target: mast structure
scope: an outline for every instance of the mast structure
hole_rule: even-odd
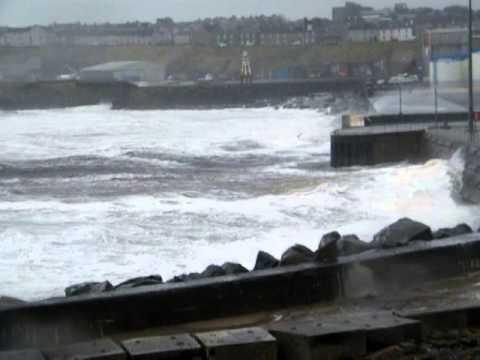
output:
[[[243,51],[242,56],[241,62],[240,79],[242,84],[245,83],[251,83],[253,75],[250,61],[249,56],[247,51]]]

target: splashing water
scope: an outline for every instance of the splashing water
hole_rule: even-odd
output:
[[[322,234],[332,230],[357,234],[367,241],[384,226],[406,215],[434,227],[451,226],[463,221],[478,226],[474,208],[456,203],[452,195],[455,177],[461,172],[462,164],[455,157],[453,161],[432,160],[423,165],[401,165],[335,170],[329,167],[330,132],[338,125],[337,118],[312,110],[236,109],[196,111],[110,111],[106,105],[73,109],[28,111],[1,114],[3,131],[0,135],[0,281],[0,294],[35,299],[62,294],[64,287],[78,282],[108,279],[116,283],[130,277],[160,273],[166,278],[182,272],[201,271],[209,264],[236,261],[252,268],[258,250],[266,250],[277,256],[294,243],[302,243],[315,249]]]

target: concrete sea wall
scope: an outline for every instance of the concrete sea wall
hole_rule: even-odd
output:
[[[297,96],[304,96],[320,92],[334,92],[352,91],[363,92],[363,85],[361,81],[353,79],[326,79],[328,80],[260,82],[251,84],[228,83],[212,84],[207,83],[189,86],[174,86],[168,87],[164,86],[140,88],[132,87],[121,97],[116,98],[112,106],[117,109],[148,109],[171,108],[217,106],[239,106],[253,104],[259,104],[263,105],[270,100],[286,100],[290,97]]]
[[[131,85],[124,83],[84,83],[72,81],[54,81],[52,82],[12,83],[2,83],[0,86],[0,110],[46,109],[47,108],[58,108],[80,106],[93,105],[101,103],[111,103],[117,98],[121,98],[123,94]]]
[[[414,242],[408,246],[369,251],[356,255],[339,258],[338,262],[328,264],[310,263],[254,272],[235,276],[226,276],[177,284],[165,284],[106,293],[50,300],[0,309],[0,350],[42,347],[65,344],[151,328],[279,309],[295,306],[329,302],[338,299],[359,296],[359,288],[367,293],[385,293],[418,286],[429,281],[465,275],[473,271],[478,271],[480,264],[480,239],[478,233],[442,240]]]
[[[363,82],[356,79],[329,79],[324,80],[316,80],[261,82],[245,85],[237,83],[212,83],[139,87],[131,84],[115,82],[105,83],[90,83],[74,81],[61,81],[22,83],[0,83],[0,110],[42,109],[92,105],[103,103],[111,103],[115,109],[159,109],[240,106],[245,106],[258,104],[263,105],[272,100],[285,100],[292,96],[305,96],[320,92],[363,91]]]
[[[338,133],[334,133],[331,138],[331,165],[334,167],[357,166],[367,166],[385,163],[399,162],[408,160],[415,161],[424,157],[424,147],[425,129],[397,129],[399,130],[386,132],[366,131],[357,134],[355,131]]]

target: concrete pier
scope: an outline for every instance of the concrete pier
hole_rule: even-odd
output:
[[[374,165],[384,163],[407,161],[416,161],[423,157],[424,145],[424,137],[428,125],[417,124],[411,125],[376,126],[359,128],[340,129],[333,132],[331,138],[331,166],[336,167]]]
[[[363,166],[405,161],[417,162],[433,158],[441,158],[446,159],[453,155],[456,150],[469,144],[470,138],[467,129],[467,122],[468,114],[464,112],[449,112],[440,114],[428,113],[390,114],[356,115],[344,115],[342,121],[342,128],[331,133],[331,163],[332,167]]]

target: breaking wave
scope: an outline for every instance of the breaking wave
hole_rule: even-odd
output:
[[[209,264],[236,261],[252,268],[257,251],[266,250],[277,256],[292,243],[301,243],[315,249],[322,234],[332,230],[357,234],[367,241],[384,225],[403,216],[409,216],[437,227],[467,222],[474,226],[479,225],[475,209],[456,202],[452,194],[462,166],[458,156],[449,161],[433,160],[421,165],[402,164],[376,167],[335,170],[329,167],[329,134],[338,124],[338,118],[311,110],[237,109],[194,111],[111,111],[106,105],[80,108],[1,113],[0,160],[0,294],[32,299],[61,295],[65,286],[78,282],[108,279],[117,282],[140,275],[159,273],[166,278],[182,272],[200,271]]]

